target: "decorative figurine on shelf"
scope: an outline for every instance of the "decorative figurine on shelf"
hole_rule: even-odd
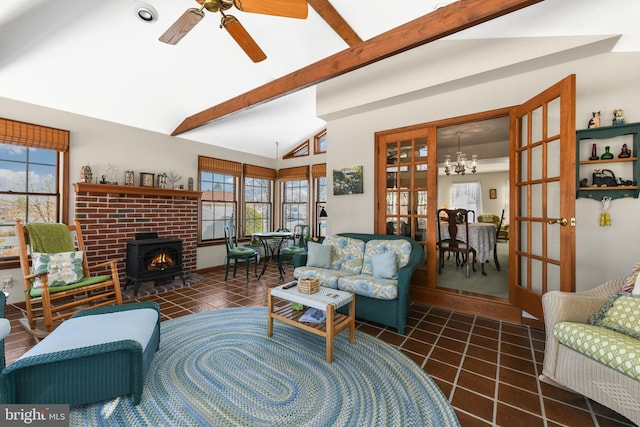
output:
[[[610,146],[606,146],[605,149],[605,153],[603,153],[600,157],[601,160],[608,160],[613,159],[613,155],[614,154],[610,153]]]
[[[597,154],[597,146],[594,142],[594,144],[592,144],[592,150],[591,157],[589,157],[589,160],[599,160],[599,156]]]
[[[615,109],[613,113],[613,118],[612,125],[615,126],[620,126],[626,124],[626,122],[622,109]]]
[[[631,156],[631,151],[628,147],[627,144],[623,144],[621,151],[621,152],[618,156],[618,158],[630,158]]]
[[[91,183],[92,181],[93,176],[92,175],[92,171],[90,166],[86,165],[81,168],[81,181],[87,183]]]
[[[610,205],[612,198],[609,196],[605,196],[601,201],[601,202],[603,206],[602,212],[600,216],[600,226],[609,226],[611,225],[611,221],[609,212]]]
[[[600,111],[596,112],[594,112],[592,113],[592,117],[589,121],[588,124],[588,128],[599,128],[600,126]]]
[[[166,189],[167,187],[167,175],[166,173],[162,173],[158,175],[158,188]]]
[[[192,177],[189,177],[188,180],[188,189],[189,191],[193,191],[194,189],[194,181]]]
[[[133,186],[134,184],[134,172],[129,170],[128,170],[126,171],[125,172],[125,177],[124,184],[127,186]]]

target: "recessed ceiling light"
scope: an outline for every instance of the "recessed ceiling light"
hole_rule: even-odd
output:
[[[133,10],[137,18],[144,22],[150,23],[157,21],[158,14],[154,7],[147,3],[141,2],[135,2],[133,5]]]

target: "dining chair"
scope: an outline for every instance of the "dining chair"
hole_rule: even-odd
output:
[[[250,247],[238,246],[237,228],[232,224],[225,226],[226,257],[225,274],[225,281],[227,281],[229,269],[233,260],[233,277],[235,277],[237,269],[238,263],[244,263],[246,271],[246,280],[249,281],[249,267],[252,263],[254,266],[254,274],[256,278],[257,276],[258,252]]]
[[[280,280],[284,280],[284,273],[283,264],[285,263],[292,264],[294,255],[298,253],[302,253],[307,251],[308,242],[311,238],[310,233],[310,225],[306,224],[299,224],[293,227],[293,244],[283,247],[280,251],[278,258],[278,265],[280,273]]]
[[[54,322],[63,321],[87,306],[96,307],[122,303],[121,289],[118,274],[117,259],[108,260],[90,265],[87,260],[87,253],[79,220],[75,219],[73,224],[51,223],[30,223],[24,224],[20,218],[16,218],[16,233],[24,288],[26,317],[19,322],[35,337],[43,337],[52,332]],[[39,328],[41,322],[45,329]]]
[[[466,264],[466,277],[469,278],[471,267],[475,273],[475,250],[465,241],[458,236],[459,232],[459,227],[464,227],[465,232],[465,236],[469,236],[469,212],[465,209],[448,209],[440,208],[437,213],[438,225],[437,229],[438,235],[438,242],[437,242],[439,257],[439,263],[438,273],[440,274],[444,266],[445,254],[454,252],[456,260],[456,265],[459,265],[460,256],[463,264]],[[443,226],[448,232],[448,237],[443,239]],[[443,213],[446,213],[447,220],[443,222],[439,219],[444,217]],[[474,255],[472,263],[470,255]]]

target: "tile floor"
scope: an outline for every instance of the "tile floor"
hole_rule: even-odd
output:
[[[544,331],[428,306],[413,304],[410,311],[406,335],[399,335],[394,330],[369,323],[357,322],[358,330],[376,336],[403,352],[429,373],[452,403],[463,427],[495,426],[514,427],[537,426],[549,427],[564,426],[588,427],[633,426],[631,422],[608,409],[582,396],[539,382],[537,378],[542,366],[544,347]],[[189,287],[172,290],[152,296],[139,297],[140,300],[155,300],[160,304],[163,320],[174,318],[201,311],[231,307],[266,306],[267,288],[279,285],[278,275],[273,267],[258,281],[252,278],[248,285],[239,272],[238,277],[224,282],[224,270],[204,274],[205,280]],[[6,355],[8,365],[35,344],[35,340],[16,321],[21,315],[18,309],[9,305],[7,315],[12,325],[12,332],[6,341]]]

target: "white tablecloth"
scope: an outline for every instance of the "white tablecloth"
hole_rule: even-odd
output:
[[[489,261],[489,256],[495,245],[496,241],[496,228],[495,224],[485,223],[469,223],[469,234],[470,234],[468,242],[472,248],[476,250],[476,256],[478,261],[482,263]],[[464,224],[459,224],[458,229],[457,240],[463,241],[467,242],[466,230]],[[448,223],[440,223],[441,239],[449,239]]]

